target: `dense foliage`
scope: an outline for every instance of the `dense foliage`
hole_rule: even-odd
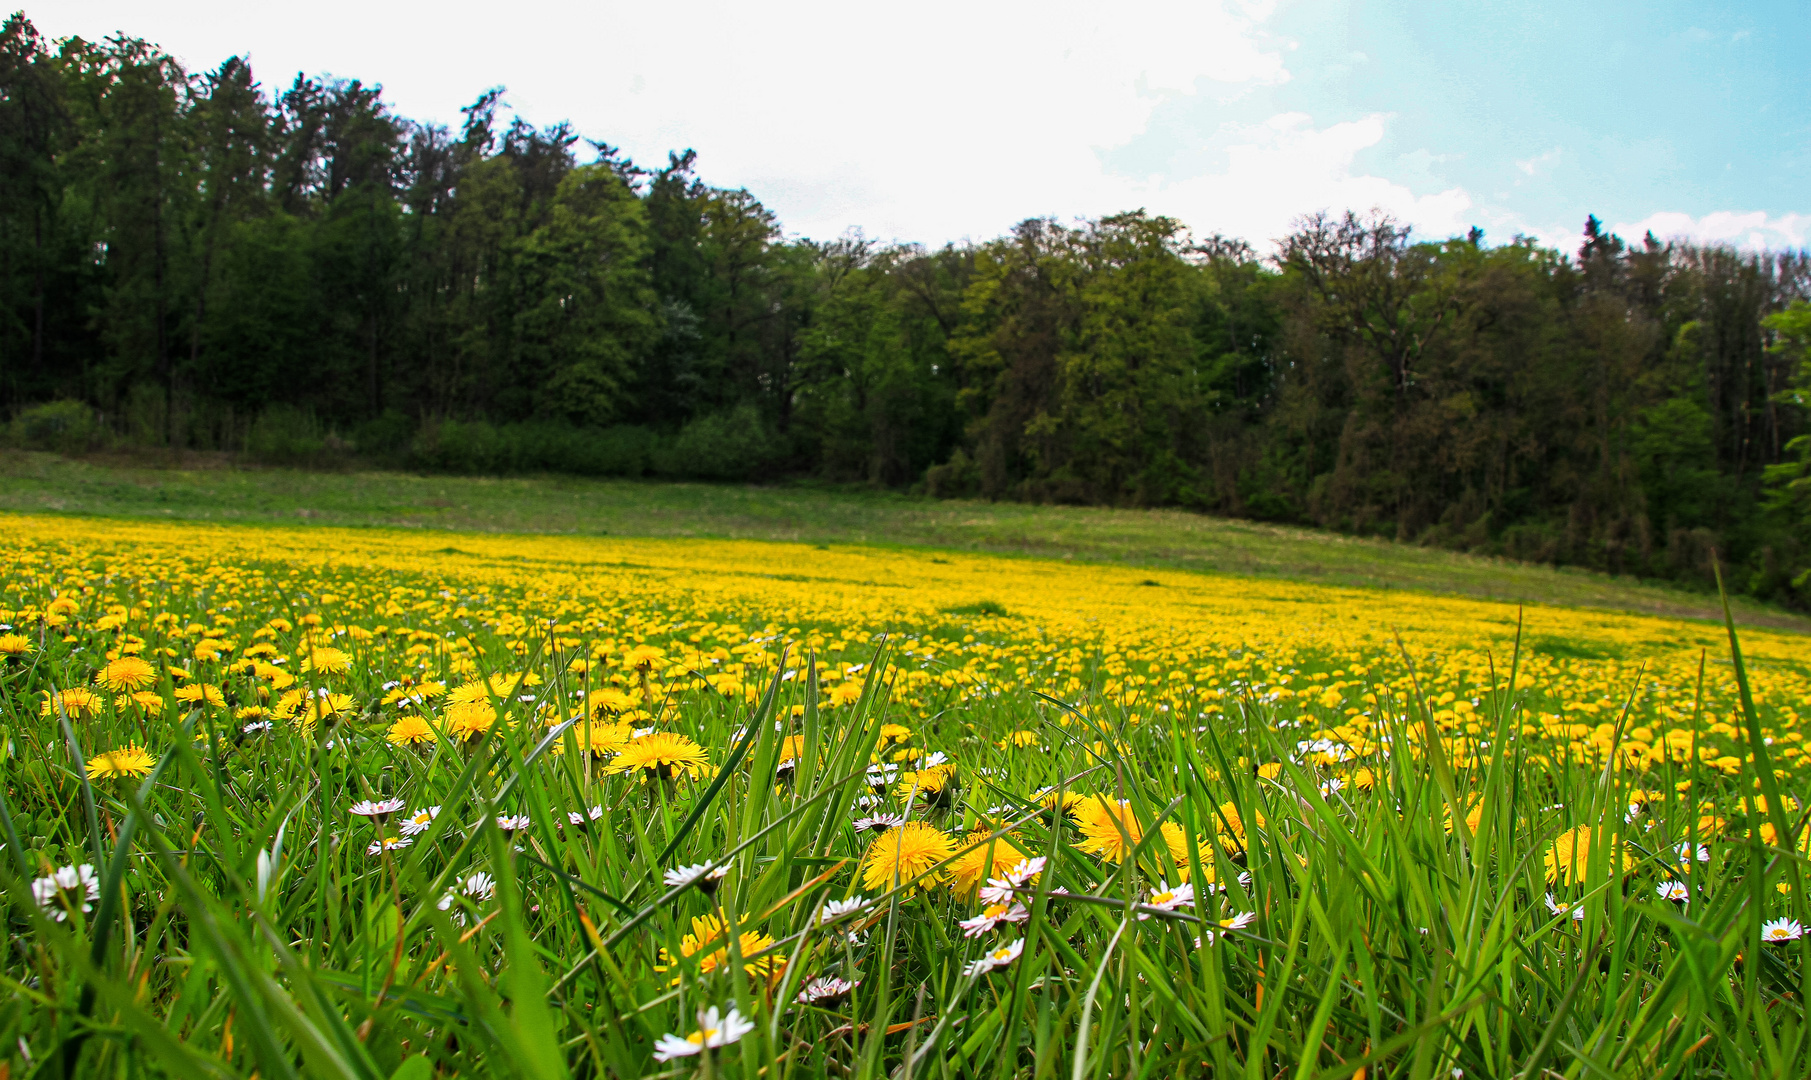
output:
[[[1136,212],[1071,224],[1031,219],[997,240],[932,249],[862,239],[790,239],[752,193],[705,184],[689,151],[649,169],[561,124],[541,130],[506,114],[499,90],[475,100],[458,131],[404,120],[367,84],[306,78],[268,94],[240,58],[196,75],[139,39],[45,42],[17,15],[0,32],[0,395],[19,441],[66,448],[107,440],[244,451],[265,460],[307,462],[353,451],[374,461],[467,472],[540,469],[732,479],[801,474],[996,498],[1185,506],[1654,576],[1707,581],[1712,548],[1744,569],[1737,585],[1761,595],[1811,601],[1804,403],[1808,257],[1620,240],[1591,221],[1577,255],[1480,236],[1423,242],[1381,216],[1310,215],[1265,259],[1239,240],[1193,238],[1177,221]]]
[[[0,879],[9,907],[0,925],[0,1068],[5,1076],[437,1078],[1076,1077],[1769,1077],[1802,1080],[1810,1056],[1805,721],[1811,690],[1802,637],[1693,622],[1158,571],[866,547],[224,526],[13,516],[0,536]]]

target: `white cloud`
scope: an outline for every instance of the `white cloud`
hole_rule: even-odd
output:
[[[1420,195],[1403,184],[1355,171],[1356,155],[1382,141],[1389,116],[1380,113],[1316,130],[1307,114],[1285,112],[1261,124],[1231,128],[1223,133],[1230,163],[1224,172],[1179,180],[1153,190],[1150,207],[1180,218],[1200,233],[1215,232],[1244,237],[1257,244],[1283,237],[1292,221],[1306,212],[1380,209],[1409,224],[1424,236],[1442,237],[1466,231],[1472,199],[1461,187]]]
[[[696,146],[706,175],[718,182],[745,184],[777,208],[790,230],[822,237],[857,224],[874,236],[930,240],[997,234],[1024,216],[1105,212],[1121,208],[1118,182],[1105,175],[1097,152],[1137,136],[1163,96],[1193,93],[1199,83],[1218,84],[1224,92],[1288,79],[1279,52],[1266,47],[1257,26],[1265,10],[1221,10],[1210,4],[1072,2],[1021,7],[944,1],[914,6],[906,19],[889,14],[901,10],[836,4],[763,22],[747,4],[733,7],[690,42],[713,62],[681,67],[640,60],[647,90],[613,112],[615,136],[642,157],[672,146]],[[656,4],[637,8],[626,40],[671,39],[671,11]]]
[[[1549,150],[1525,159],[1518,159],[1515,163],[1518,170],[1522,172],[1525,176],[1532,177],[1546,170],[1561,159],[1563,148],[1555,147]]]
[[[1747,249],[1804,247],[1811,230],[1811,213],[1786,213],[1776,217],[1760,211],[1748,212],[1718,211],[1695,218],[1687,213],[1668,211],[1655,213],[1639,221],[1615,225],[1612,230],[1633,244],[1650,231],[1661,240],[1683,239],[1697,242],[1727,244]]]
[[[1463,230],[1470,197],[1458,187],[1429,194],[1359,171],[1355,157],[1384,138],[1385,114],[1319,128],[1299,112],[1204,134],[1226,155],[1220,173],[1129,178],[1109,172],[1102,154],[1141,135],[1161,101],[1186,94],[1224,101],[1290,79],[1284,58],[1293,46],[1265,29],[1276,0],[1054,0],[1044,3],[932,0],[905,6],[806,0],[764,5],[708,0],[690,4],[522,0],[504,7],[472,0],[381,3],[321,0],[302,21],[289,9],[221,0],[71,0],[38,16],[45,33],[99,36],[121,29],[160,42],[197,71],[246,52],[267,88],[282,89],[299,69],[379,82],[403,115],[457,125],[459,108],[492,84],[508,85],[507,100],[532,122],[570,119],[582,134],[617,144],[643,164],[662,164],[669,149],[697,148],[702,176],[714,183],[748,187],[778,212],[789,232],[826,238],[858,225],[871,236],[928,241],[994,236],[1028,215],[1092,216],[1140,206],[1180,217],[1199,232],[1223,231],[1260,241],[1281,235],[1292,218],[1307,210],[1381,207],[1436,235]]]

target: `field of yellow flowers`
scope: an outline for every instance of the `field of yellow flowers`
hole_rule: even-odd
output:
[[[1806,710],[1811,708],[1811,653],[1804,638],[1709,624],[1057,562],[856,547],[201,526],[13,516],[0,536],[0,811],[8,896],[0,1045],[4,1075],[230,1077],[1040,1076],[1807,1076]]]

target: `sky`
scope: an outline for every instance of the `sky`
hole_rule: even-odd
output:
[[[627,3],[316,0],[305,7],[210,0],[57,0],[25,11],[48,37],[125,34],[156,42],[197,72],[244,54],[267,90],[283,89],[300,72],[378,82],[401,116],[458,127],[461,108],[495,85],[513,110],[537,126],[563,120],[649,166],[688,146],[708,183],[747,188],[777,213],[788,235],[828,239],[855,228],[873,240],[936,243],[998,236],[1026,217],[1084,218],[1138,208],[1179,218],[1200,236],[1221,232],[1266,249],[1304,212],[1382,209],[1431,237],[1484,228],[1488,243],[1526,235],[1570,252],[1589,213],[1632,240],[1644,233],[1773,248],[1811,245],[1811,78],[1803,56],[1811,38],[1811,4],[1440,0],[1238,0],[1003,3],[949,0],[884,5],[841,2]]]

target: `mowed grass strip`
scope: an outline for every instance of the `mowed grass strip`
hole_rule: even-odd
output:
[[[482,532],[747,539],[920,547],[1061,559],[1591,608],[1714,621],[1722,616],[1715,598],[1701,592],[1573,568],[1557,568],[1381,540],[1169,510],[1120,509],[933,499],[853,487],[717,485],[549,476],[478,478],[371,472],[322,472],[228,467],[223,458],[193,455],[177,460],[177,467],[152,467],[140,461],[77,461],[39,453],[0,453],[0,510],[247,523],[429,528]],[[1811,620],[1771,605],[1736,597],[1732,602],[1738,624],[1811,632]]]

